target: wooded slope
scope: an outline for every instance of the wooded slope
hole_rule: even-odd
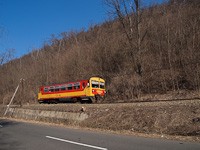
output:
[[[141,32],[145,34],[141,44],[140,63],[133,62],[133,54],[134,44],[131,48],[122,26],[118,20],[107,21],[100,25],[95,25],[91,27],[86,31],[72,32],[63,32],[58,37],[52,36],[50,41],[44,45],[41,49],[34,50],[30,53],[18,59],[13,60],[5,64],[0,67],[0,103],[7,104],[21,78],[25,79],[17,95],[16,102],[21,103],[28,102],[32,103],[36,102],[38,89],[41,85],[86,79],[92,76],[99,76],[104,78],[107,82],[108,97],[105,101],[113,101],[121,99],[125,101],[137,99],[142,95],[146,94],[155,93],[161,94],[170,91],[188,90],[197,91],[200,89],[200,20],[200,1],[177,1],[142,9],[141,16]],[[136,72],[139,66],[141,72]],[[133,37],[133,40],[137,40],[137,37]]]

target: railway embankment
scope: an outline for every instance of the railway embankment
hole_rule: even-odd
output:
[[[81,113],[70,112],[51,110],[45,110],[47,111],[40,109],[33,109],[29,108],[29,109],[17,106],[11,106],[8,110],[6,114],[4,116],[6,109],[4,106],[1,112],[1,115],[5,117],[18,119],[31,120],[46,122],[55,123],[73,124],[74,124],[78,123],[88,118],[88,116],[86,113],[80,112]]]
[[[18,106],[12,106],[8,111],[6,117],[10,118],[39,121],[54,123],[73,126],[83,128],[90,128],[107,131],[124,133],[131,134],[143,134],[151,136],[153,135],[157,135],[161,137],[166,137],[170,136],[174,138],[179,137],[196,141],[200,142],[200,100],[186,100],[184,101],[178,101],[156,102],[130,103],[106,104],[56,104],[28,105],[20,107]],[[5,107],[2,107],[1,112],[1,116],[5,110]]]

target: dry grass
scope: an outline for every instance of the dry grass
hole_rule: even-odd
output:
[[[161,135],[166,137],[182,139],[188,139],[200,142],[200,100],[188,100],[186,101],[178,101],[156,102],[130,103],[108,104],[53,104],[47,105],[49,104],[23,106],[23,108],[28,109],[47,110],[52,111],[75,112],[80,112],[83,106],[85,109],[85,113],[89,114],[89,118],[75,125],[80,127],[111,131],[113,132],[133,134],[137,133],[149,135]],[[73,125],[72,123],[67,125]]]
[[[70,104],[48,105],[43,105],[25,106],[25,108],[34,109],[50,110],[72,112],[80,112],[82,106],[86,108],[86,112],[90,117],[79,125],[85,127],[104,129],[117,131],[124,130],[133,132],[152,133],[189,136],[200,136],[200,122],[194,119],[200,118],[199,113],[200,115],[200,100],[187,100],[189,101],[157,102],[153,103],[149,102],[143,103],[138,103],[116,104],[94,104],[90,105],[76,104]]]

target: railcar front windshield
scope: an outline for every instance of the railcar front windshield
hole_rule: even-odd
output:
[[[98,88],[105,89],[105,82],[100,82],[92,80],[91,83],[93,88]]]
[[[91,84],[92,82],[92,87],[95,88],[99,88],[99,82],[97,81],[92,81]]]
[[[105,89],[105,83],[104,82],[100,82],[100,88]]]

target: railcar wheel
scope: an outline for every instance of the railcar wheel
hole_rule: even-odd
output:
[[[92,99],[90,98],[89,97],[88,103],[93,103]]]
[[[78,99],[76,98],[72,98],[72,102],[75,103],[79,102],[78,101]]]
[[[97,103],[101,103],[103,99],[100,95],[95,95],[96,104]]]
[[[89,100],[90,103],[96,103],[97,102],[95,97],[90,97]]]

